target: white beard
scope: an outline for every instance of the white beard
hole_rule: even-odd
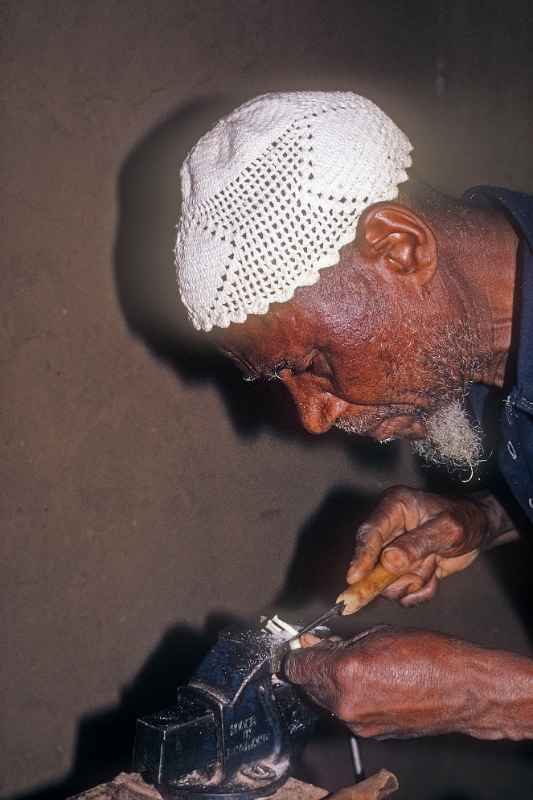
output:
[[[431,344],[421,362],[434,374],[433,388],[435,397],[439,397],[442,404],[434,411],[420,416],[427,430],[427,438],[411,441],[412,450],[429,464],[446,467],[450,473],[467,471],[469,481],[484,459],[481,429],[470,421],[464,405],[464,395],[468,382],[465,376],[474,374],[480,371],[487,357],[483,355],[474,355],[480,348],[471,326],[464,323],[456,323],[443,331],[438,339]],[[354,417],[339,417],[334,425],[345,432],[363,435],[384,418],[374,412]],[[387,408],[388,416],[405,414],[405,407],[392,405]],[[453,374],[449,373],[450,353],[454,353],[452,363],[457,364]],[[392,440],[384,440],[383,445]]]
[[[423,418],[427,432],[427,438],[411,441],[412,450],[425,461],[432,465],[444,466],[451,472],[462,472],[466,470],[470,473],[469,478],[473,476],[476,469],[483,460],[482,434],[480,428],[473,425],[468,416],[462,401],[456,398]],[[336,427],[350,434],[363,435],[376,420],[375,415],[370,414],[353,417],[339,417],[335,423]],[[389,443],[392,439],[381,441],[382,445]],[[389,411],[393,410],[392,405]]]
[[[466,412],[463,402],[456,399],[431,414],[424,420],[428,435],[426,439],[418,440],[411,442],[412,450],[429,464],[445,466],[450,472],[468,470],[471,478],[483,459],[482,433],[479,427],[473,425]]]

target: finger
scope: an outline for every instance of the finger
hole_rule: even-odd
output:
[[[302,687],[311,699],[319,705],[331,711],[337,707],[340,699],[338,683],[335,676],[336,656],[330,649],[325,649],[319,645],[314,647],[291,652],[286,656],[283,666],[283,674],[287,680]]]
[[[424,584],[423,579],[419,576],[412,573],[407,574],[402,576],[384,591],[383,594],[389,600],[397,601],[408,595],[420,590]]]
[[[401,605],[405,607],[413,607],[421,604],[433,598],[437,592],[439,583],[439,581],[435,573],[428,582],[418,591],[408,594],[400,600]]]
[[[323,637],[321,638],[311,633],[304,633],[299,639],[300,642],[303,648],[312,647],[332,648],[336,647],[338,642],[342,641],[341,637],[335,636]]]
[[[460,556],[443,558],[440,561],[437,568],[437,576],[440,580],[458,571],[466,569],[478,557],[480,550],[476,549]]]
[[[378,561],[382,548],[404,531],[413,523],[408,512],[409,494],[405,490],[395,489],[382,497],[378,506],[358,529],[356,536],[355,552],[347,573],[347,583],[353,583],[359,581],[372,570]]]
[[[285,658],[283,665],[283,672],[286,678],[292,683],[299,685],[309,685],[328,681],[330,680],[332,661],[332,648],[317,646],[289,652]]]
[[[397,537],[392,544],[386,547],[381,554],[381,563],[389,571],[396,574],[401,574],[411,569],[412,565],[431,554],[446,556],[458,554],[464,540],[461,527],[451,522],[448,514],[440,514],[422,525]]]
[[[383,546],[383,543],[380,532],[365,525],[359,528],[356,535],[356,540],[354,556],[349,566],[346,578],[348,584],[357,582],[370,573],[377,563]]]
[[[300,644],[304,648],[311,647],[319,643],[322,640],[318,637],[317,637],[310,633],[304,633],[299,639]]]
[[[391,585],[383,592],[384,596],[391,600],[399,600],[420,591],[436,572],[437,566],[437,561],[436,556],[432,554],[416,564],[409,573],[401,577]]]

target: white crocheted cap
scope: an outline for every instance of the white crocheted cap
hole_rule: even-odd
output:
[[[373,102],[350,92],[297,92],[263,95],[237,108],[198,141],[181,168],[182,210],[175,250],[179,293],[195,328],[206,331],[245,320],[249,314],[265,314],[271,303],[289,301],[296,289],[317,282],[320,269],[338,264],[340,248],[354,239],[357,221],[365,206],[397,197],[399,184],[407,179],[406,169],[411,165],[411,144],[403,132]]]

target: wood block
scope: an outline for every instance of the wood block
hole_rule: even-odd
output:
[[[144,782],[140,775],[136,773],[120,773],[113,781],[95,787],[75,796],[69,800],[163,800],[161,794],[152,786]],[[331,796],[331,800],[382,800],[398,788],[398,784],[395,776],[385,770],[380,772],[356,786],[345,788]],[[275,794],[271,796],[270,800],[322,800],[330,794],[324,789],[300,781],[290,777],[286,782]]]

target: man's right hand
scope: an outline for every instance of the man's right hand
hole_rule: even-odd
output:
[[[359,581],[379,562],[389,571],[400,576],[383,594],[388,598],[398,600],[403,606],[413,606],[430,599],[436,592],[439,580],[470,565],[482,549],[489,547],[499,535],[513,526],[495,497],[488,495],[452,499],[397,485],[386,491],[372,514],[358,529],[354,556],[346,577],[349,584]]]

